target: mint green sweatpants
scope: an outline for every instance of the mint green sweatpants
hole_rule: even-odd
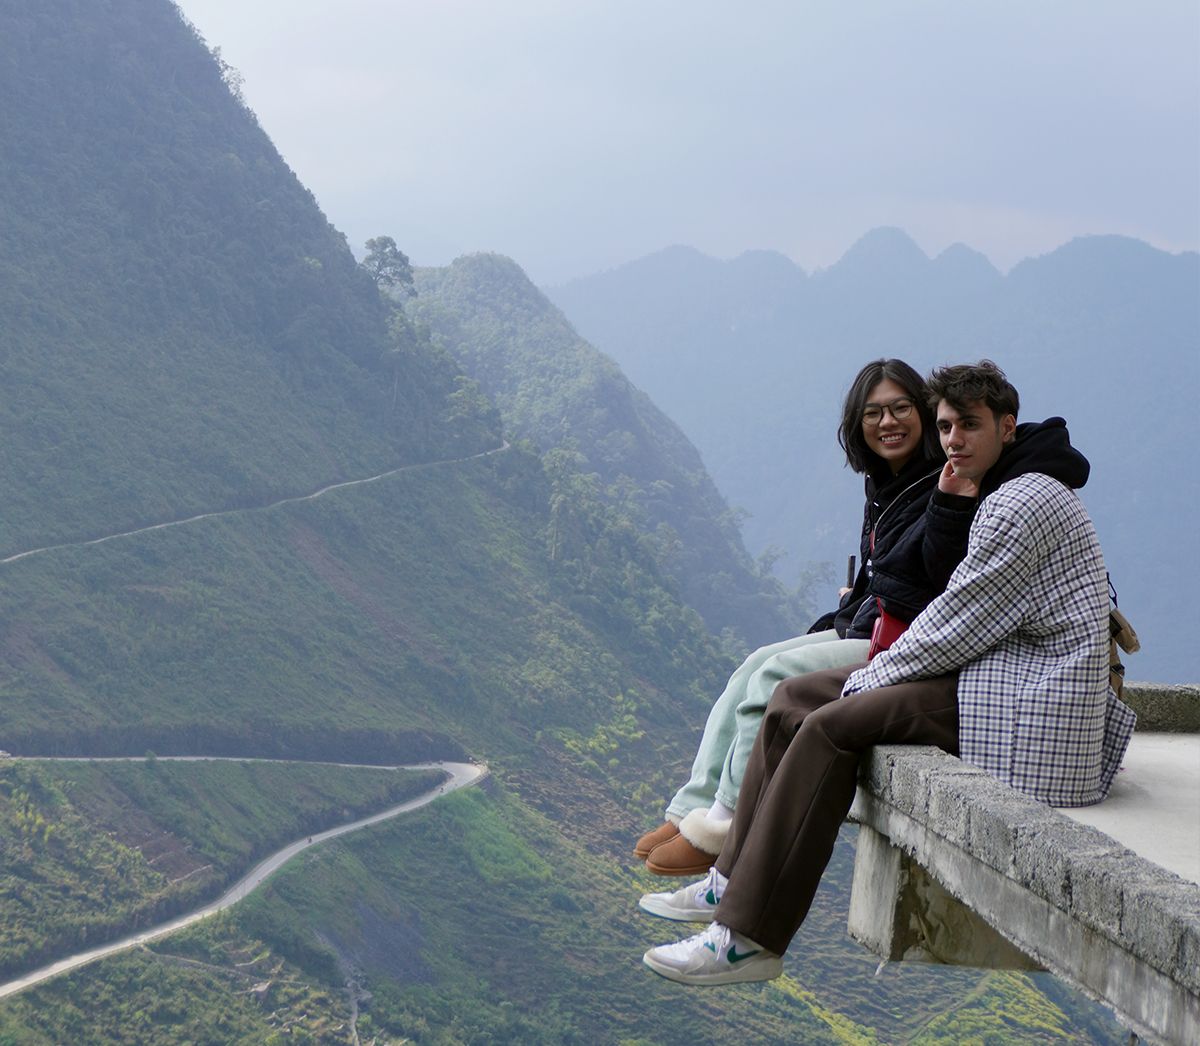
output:
[[[776,686],[784,679],[814,671],[857,663],[867,660],[869,641],[864,639],[840,639],[834,629],[790,639],[760,648],[752,653],[731,676],[725,689],[710,711],[687,784],[677,792],[666,810],[668,819],[678,821],[693,809],[710,807],[715,798],[731,809],[735,807],[743,776],[765,709]]]

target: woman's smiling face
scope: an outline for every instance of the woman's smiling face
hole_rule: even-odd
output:
[[[920,412],[904,388],[890,379],[885,378],[871,388],[863,409],[862,432],[868,447],[888,464],[893,474],[898,473],[921,447],[923,434]],[[896,418],[897,411],[904,416]]]

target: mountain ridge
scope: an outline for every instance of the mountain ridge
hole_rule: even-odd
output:
[[[406,303],[409,313],[432,330],[436,343],[461,363],[498,405],[507,430],[544,448],[570,447],[582,471],[596,474],[608,500],[621,504],[642,529],[657,535],[656,557],[687,603],[699,611],[713,632],[736,632],[736,649],[759,645],[806,628],[813,610],[787,599],[780,587],[759,572],[744,551],[731,513],[708,476],[694,446],[614,364],[581,339],[514,261],[491,253],[462,257],[446,268],[417,270],[417,296]]]
[[[402,409],[390,404],[388,306],[247,110],[232,98],[214,61],[170,5],[147,0],[114,5],[102,22],[89,22],[90,4],[67,0],[49,10],[13,10],[4,16],[13,60],[0,68],[0,87],[9,101],[0,117],[0,135],[22,147],[0,153],[0,309],[6,317],[0,418],[12,440],[0,472],[8,497],[0,528],[0,549],[161,519],[173,509],[231,507],[278,491],[277,474],[296,474],[307,487],[469,444],[473,436],[432,417],[453,390],[453,371],[431,356],[412,369]],[[40,510],[52,496],[47,476],[71,490],[51,514]],[[147,41],[179,58],[168,70],[160,56],[143,65]],[[342,414],[341,433],[320,418]],[[147,100],[131,117],[130,99]],[[106,424],[87,427],[100,414]]]

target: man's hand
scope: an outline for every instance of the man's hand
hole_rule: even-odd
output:
[[[978,484],[973,480],[956,475],[950,462],[947,461],[939,478],[938,489],[944,493],[965,497],[978,498],[979,494]]]
[[[849,587],[842,586],[838,591],[838,596],[840,600],[842,598],[853,590]]]

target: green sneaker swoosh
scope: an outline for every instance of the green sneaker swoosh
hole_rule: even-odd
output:
[[[761,950],[754,950],[740,954],[736,953],[736,946],[731,945],[727,957],[731,965],[759,954]]]
[[[708,904],[715,906],[719,903],[712,889],[710,889],[706,894],[705,899]]]

